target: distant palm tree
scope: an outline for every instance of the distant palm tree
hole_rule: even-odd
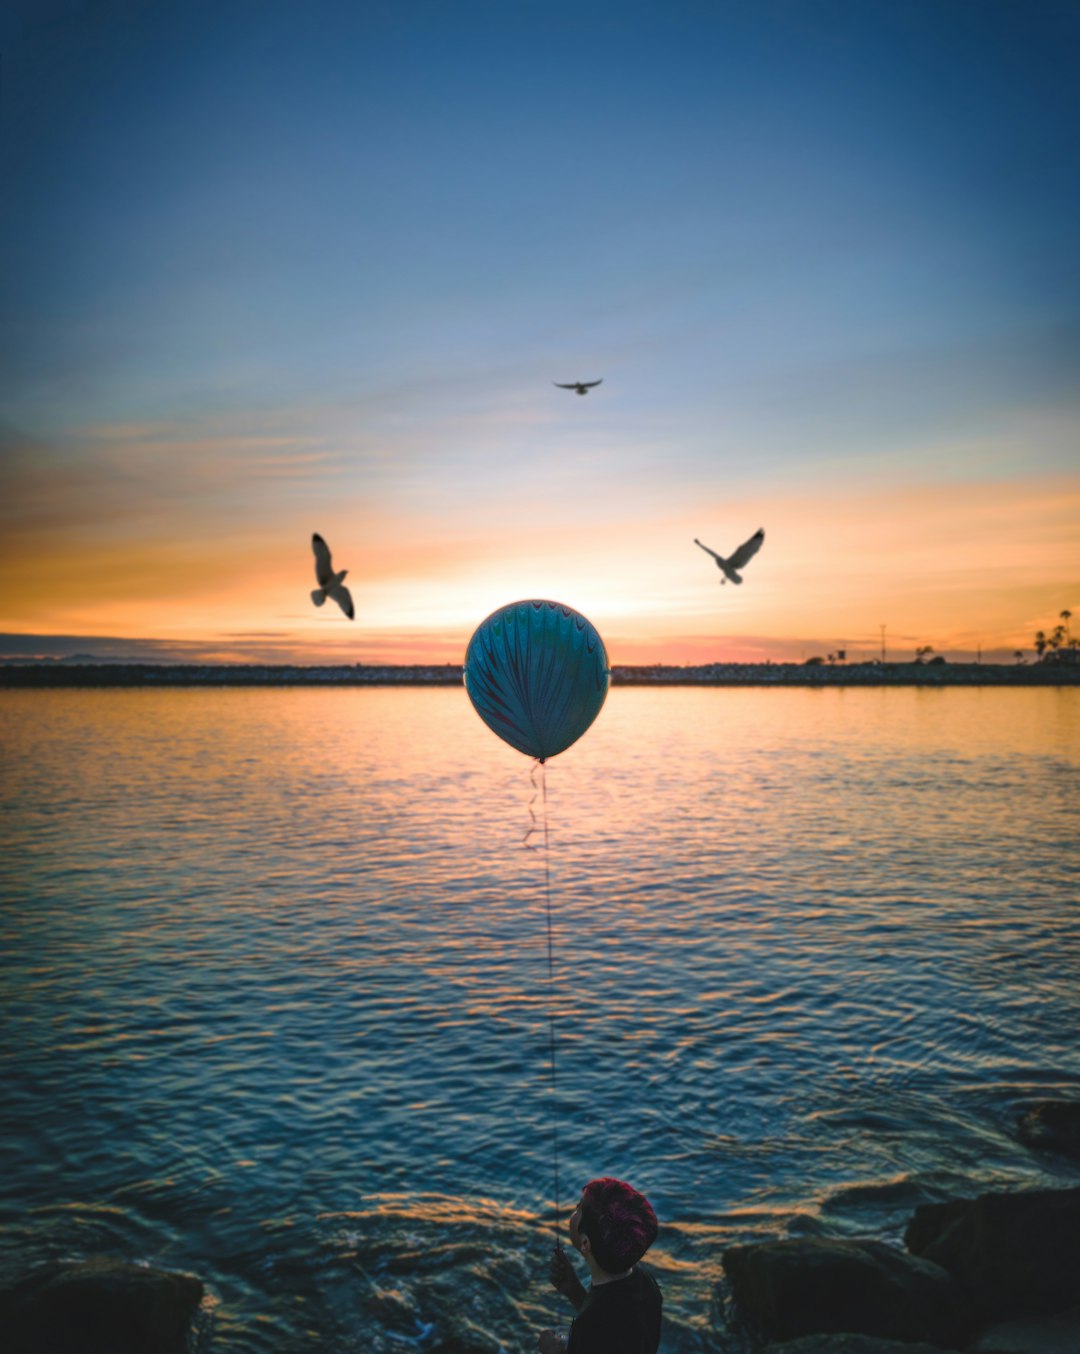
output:
[[[1014,651],[1014,657],[1017,663],[1020,664],[1024,663],[1024,655],[1022,650],[1018,649]]]
[[[926,656],[934,652],[932,645],[924,645],[916,648],[915,653],[915,659],[916,663],[922,663]]]
[[[1045,633],[1040,629],[1036,634],[1034,640],[1034,647],[1040,661],[1042,660],[1046,650],[1048,642]]]
[[[1063,609],[1059,614],[1059,619],[1063,622],[1065,631],[1066,644],[1071,646],[1071,636],[1069,624],[1072,614],[1069,609]]]

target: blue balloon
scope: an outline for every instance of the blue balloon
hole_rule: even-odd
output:
[[[545,600],[526,600],[502,607],[481,623],[470,640],[464,663],[464,680],[469,697],[482,720],[511,747],[542,762],[571,746],[592,724],[605,701],[611,680],[607,654],[598,632],[587,619],[568,606]]]

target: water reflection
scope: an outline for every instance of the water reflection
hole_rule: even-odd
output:
[[[0,1042],[5,1078],[1,1264],[97,1249],[195,1269],[214,1285],[214,1350],[435,1348],[444,1341],[517,1349],[525,1323],[552,1320],[543,1264],[551,1212],[546,953],[541,857],[521,849],[529,799],[528,762],[491,737],[458,690],[3,692],[5,848],[0,869]],[[777,1232],[890,1233],[916,1203],[962,1186],[1077,1177],[1076,1169],[1028,1154],[1011,1139],[1010,1117],[1024,1097],[1080,1087],[1080,923],[1076,918],[1080,705],[1073,691],[615,690],[589,736],[549,768],[564,1181],[569,1194],[593,1174],[622,1173],[650,1194],[665,1225],[653,1258],[667,1293],[668,1350],[706,1348],[723,1244]]]

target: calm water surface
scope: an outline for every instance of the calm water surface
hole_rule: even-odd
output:
[[[1,1277],[40,1259],[102,1252],[198,1272],[208,1283],[207,1346],[214,1354],[432,1350],[453,1339],[481,1350],[531,1351],[534,1327],[556,1319],[545,1276],[553,1203],[546,1013],[557,1010],[563,1213],[586,1178],[619,1173],[649,1193],[663,1224],[651,1261],[666,1293],[665,1350],[712,1350],[722,1247],[738,1239],[805,1234],[897,1236],[916,1203],[988,1187],[1078,1182],[1080,1169],[1022,1149],[1011,1136],[1017,1111],[1035,1097],[1080,1095],[1080,692],[1051,690],[614,690],[593,731],[547,769],[557,982],[547,984],[543,854],[522,849],[532,791],[527,760],[497,742],[456,689],[2,692],[3,852],[0,868]]]

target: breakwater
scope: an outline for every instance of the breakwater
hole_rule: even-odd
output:
[[[765,663],[759,664],[717,663],[689,666],[667,665],[612,665],[612,686],[784,686],[817,687],[917,686],[921,687],[974,686],[1015,687],[1080,685],[1080,663],[1060,662],[1006,665],[963,663],[868,663],[825,665]],[[72,663],[57,661],[31,663],[9,662],[0,665],[0,687],[17,688],[271,686],[446,686],[462,684],[462,665],[327,665]]]

